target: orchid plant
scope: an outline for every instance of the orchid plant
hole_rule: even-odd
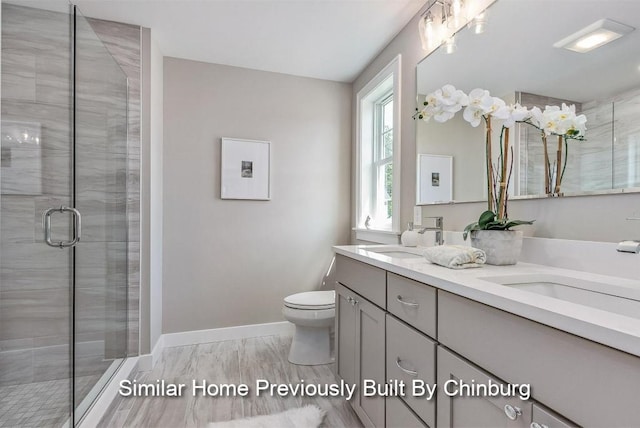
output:
[[[553,174],[548,154],[547,141],[549,136],[558,136],[558,143],[554,191],[558,194],[566,165],[567,141],[571,139],[584,140],[586,117],[582,115],[576,115],[574,105],[548,106],[543,111],[537,107],[529,109],[517,103],[508,104],[500,98],[491,96],[489,91],[477,88],[466,94],[452,85],[448,84],[427,95],[420,108],[416,108],[415,118],[429,121],[433,118],[437,122],[443,123],[451,119],[463,109],[463,117],[471,126],[476,127],[484,121],[486,134],[485,140],[487,173],[488,211],[494,214],[494,221],[506,225],[513,223],[508,221],[507,216],[508,191],[513,167],[513,148],[509,143],[510,131],[516,123],[525,123],[540,130],[544,147],[545,159],[545,191],[552,194],[550,185]],[[495,120],[502,122],[499,146],[499,155],[496,163],[493,162],[492,133]],[[565,149],[564,163],[562,154],[563,142]]]

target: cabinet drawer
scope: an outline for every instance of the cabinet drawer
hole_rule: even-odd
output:
[[[440,342],[497,376],[511,383],[531,383],[534,399],[547,405],[582,426],[612,427],[626,427],[637,426],[640,419],[640,407],[637,402],[640,395],[640,358],[607,347],[573,335],[447,292],[438,292],[438,338]]]
[[[382,269],[369,265],[341,255],[336,255],[336,280],[382,308],[386,308],[386,272]]]
[[[537,403],[533,403],[532,421],[531,428],[576,428],[578,426]]]
[[[398,397],[388,397],[386,400],[386,428],[428,428]]]
[[[387,378],[391,381],[403,381],[405,385],[405,394],[401,399],[429,426],[435,426],[435,397],[428,401],[426,396],[413,396],[413,382],[417,381],[423,386],[436,384],[435,362],[436,352],[436,343],[417,331],[387,314],[386,327],[386,364]]]
[[[417,329],[434,338],[436,337],[436,312],[437,308],[436,299],[436,289],[427,285],[408,279],[392,273],[387,273],[387,310],[396,316]]]
[[[487,385],[491,383],[499,385],[504,383],[499,380],[438,345],[437,353],[438,363],[437,375],[438,383],[438,395],[437,399],[438,419],[437,426],[444,428],[473,427],[516,428],[529,428],[532,414],[532,401],[522,401],[518,396],[505,397],[500,395],[482,394],[475,393],[468,396],[460,396],[459,393],[469,385]],[[520,414],[512,413],[510,419],[507,415],[508,405],[513,411],[518,410]]]

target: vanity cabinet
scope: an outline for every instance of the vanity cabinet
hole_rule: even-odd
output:
[[[337,375],[347,382],[359,386],[351,403],[365,427],[393,428],[426,427],[500,427],[511,428],[640,427],[640,358],[545,325],[343,256],[338,256],[336,271],[336,339]],[[471,397],[457,395],[450,390],[458,385],[446,382],[463,382],[470,384],[512,385],[509,396],[477,394]],[[383,388],[402,380],[406,386],[404,396],[362,397],[362,383],[365,379],[376,382]],[[416,379],[437,387],[437,395],[430,400],[414,396],[411,386]],[[527,393],[515,385],[529,384],[531,397],[523,401],[519,395]]]
[[[640,427],[640,358],[625,353],[451,293],[438,290],[438,342],[505,381],[515,384],[531,384],[533,398],[549,406],[569,420],[586,427]]]
[[[359,385],[351,402],[355,411],[365,426],[370,427],[383,427],[385,423],[385,398],[378,394],[368,397],[363,394],[363,381],[368,380],[372,381],[379,385],[385,385],[385,312],[381,309],[358,294],[347,288],[338,282],[336,286],[336,339],[337,375],[347,383]]]

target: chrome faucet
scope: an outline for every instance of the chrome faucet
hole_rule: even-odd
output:
[[[439,216],[440,217],[424,217],[427,219],[435,219],[435,227],[427,227],[421,228],[418,232],[419,234],[423,234],[427,231],[435,231],[435,237],[436,245],[444,245],[443,232],[443,217]]]

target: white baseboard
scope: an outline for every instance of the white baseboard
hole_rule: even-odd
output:
[[[214,329],[201,330],[164,334],[160,336],[151,353],[139,356],[138,369],[141,371],[148,371],[153,369],[161,357],[163,349],[171,347],[185,346],[230,340],[234,340],[257,337],[279,335],[292,335],[296,327],[289,321],[271,323],[248,325]]]
[[[165,348],[164,341],[164,335],[161,335],[158,339],[151,353],[142,355],[139,357],[138,368],[139,371],[149,371],[153,369],[159,360],[162,354],[162,350]]]
[[[289,335],[293,334],[295,327],[291,322],[284,321],[280,322],[239,326],[223,328],[172,333],[162,335],[165,348],[223,341],[265,336],[282,335]]]
[[[100,421],[117,395],[119,389],[120,381],[128,378],[137,367],[139,357],[128,357],[118,369],[109,382],[80,422],[79,428],[90,428],[98,426]]]

